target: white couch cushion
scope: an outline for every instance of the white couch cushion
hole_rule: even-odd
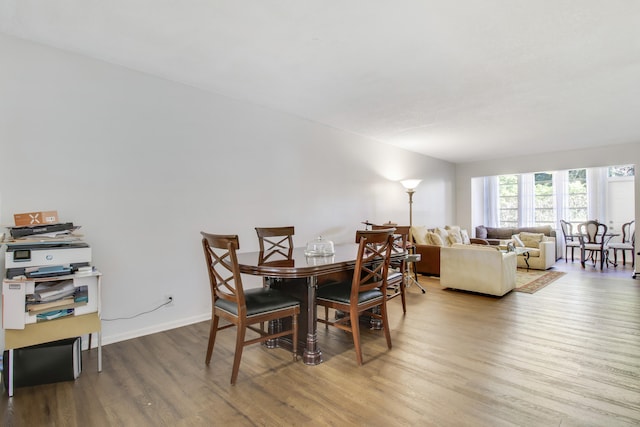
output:
[[[427,244],[426,235],[428,230],[426,226],[412,226],[411,229],[412,236],[415,241],[415,243],[419,245],[423,245]]]

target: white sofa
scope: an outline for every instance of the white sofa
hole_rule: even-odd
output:
[[[441,247],[440,272],[440,285],[450,288],[476,292],[498,296],[502,296],[516,287],[516,268],[517,262],[515,253],[501,251],[495,246],[483,246],[455,244],[450,247]]]
[[[513,236],[511,241],[517,246],[523,246],[527,249],[525,253],[517,255],[517,266],[520,268],[527,268],[539,270],[547,270],[555,264],[556,260],[556,245],[555,238],[536,233],[527,233],[523,232]],[[520,236],[529,237],[527,238],[521,238]]]

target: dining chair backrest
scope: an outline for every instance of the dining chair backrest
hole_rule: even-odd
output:
[[[293,249],[293,236],[295,232],[294,226],[285,226],[283,227],[255,227],[259,242],[260,250],[260,255],[262,263],[266,262],[270,258],[283,258],[287,260],[291,260]]]
[[[203,237],[202,242],[209,275],[212,299],[213,305],[218,299],[222,299],[238,306],[238,317],[246,315],[246,306],[243,286],[241,276],[239,272],[237,257],[236,252],[239,248],[239,239],[237,235],[217,235],[201,232]]]
[[[578,227],[578,230],[584,243],[591,244],[603,245],[606,239],[606,235],[608,230],[606,224],[599,222],[595,220],[592,220],[581,223]]]
[[[393,224],[384,224],[382,225],[372,225],[372,230],[381,230],[393,228],[394,229],[393,233],[394,239],[392,247],[392,253],[401,253],[407,251],[407,246],[410,227],[408,226],[400,226]]]
[[[359,292],[360,293],[380,288],[386,286],[389,263],[394,240],[393,233],[395,229],[382,229],[378,230],[358,230],[356,233],[356,243],[359,243],[358,254],[356,260],[355,271],[361,274],[354,274],[353,279],[351,293],[351,299],[357,301]]]
[[[402,256],[398,259],[390,260],[389,273],[387,280],[387,299],[390,300],[399,296],[401,297],[403,312],[406,313],[406,283],[407,277],[405,273],[407,269],[407,256]],[[373,230],[380,230],[394,228],[393,237],[392,254],[406,254],[410,248],[408,246],[410,226],[399,226],[390,222],[382,225],[371,225]]]
[[[635,244],[635,221],[633,220],[631,221],[623,224],[622,227],[622,243],[630,243]]]
[[[569,222],[564,220],[560,220],[561,229],[564,237],[565,243],[569,241],[573,241],[574,240],[573,227],[572,223]]]

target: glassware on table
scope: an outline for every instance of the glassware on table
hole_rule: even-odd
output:
[[[305,251],[305,255],[309,257],[319,257],[332,256],[335,252],[334,247],[334,243],[330,240],[326,239],[319,235],[317,238],[307,243]]]

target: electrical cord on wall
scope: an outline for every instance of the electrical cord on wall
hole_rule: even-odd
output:
[[[138,313],[131,316],[125,317],[111,318],[113,319],[105,318],[100,319],[103,321],[108,321],[127,320],[135,318],[145,314],[151,313],[165,306],[172,304],[173,300],[174,299],[170,297],[167,301],[154,308],[150,310]]]

